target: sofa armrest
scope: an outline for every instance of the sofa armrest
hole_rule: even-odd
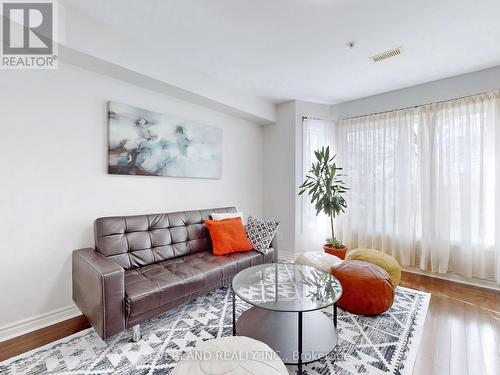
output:
[[[124,269],[112,260],[105,257],[93,249],[88,248],[73,251],[72,259],[73,293],[73,300],[89,321],[101,338],[105,339],[118,333],[125,329],[125,324],[124,301],[125,296],[124,285]]]
[[[274,249],[274,251],[273,262],[276,263],[278,262],[278,244],[277,233],[275,233],[271,242],[270,247]]]

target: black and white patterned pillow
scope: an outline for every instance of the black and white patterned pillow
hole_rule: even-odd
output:
[[[247,223],[245,227],[249,240],[255,250],[260,252],[264,254],[268,254],[268,249],[273,238],[279,226],[279,221],[272,221],[258,220],[249,215]]]

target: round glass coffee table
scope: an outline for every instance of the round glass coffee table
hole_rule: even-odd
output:
[[[308,266],[289,264],[266,264],[256,266],[243,270],[236,275],[232,282],[233,312],[233,335],[247,336],[265,343],[278,353],[285,364],[298,366],[300,374],[304,364],[316,361],[328,355],[337,345],[338,339],[336,327],[337,323],[337,310],[336,303],[342,294],[342,289],[338,280],[330,274]],[[236,295],[245,302],[251,305],[236,321]],[[319,310],[333,306],[333,319],[329,318]]]

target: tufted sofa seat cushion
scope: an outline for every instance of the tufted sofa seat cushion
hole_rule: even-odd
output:
[[[224,256],[215,256],[209,251],[200,252],[140,267],[125,270],[125,293],[126,317],[129,322],[147,313],[168,305],[176,305],[224,285],[228,285],[231,279],[241,270],[259,264],[273,262],[274,251],[271,247],[266,255],[255,251],[236,253]]]

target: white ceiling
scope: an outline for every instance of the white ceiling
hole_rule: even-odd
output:
[[[153,52],[151,58],[174,60],[257,96],[277,102],[294,99],[326,103],[337,103],[485,68],[500,65],[500,0],[147,0],[63,0],[89,16],[107,25],[124,36],[147,45]],[[380,63],[373,63],[369,58],[376,53],[401,46],[404,54]],[[345,46],[351,40],[356,41],[356,47],[351,50]]]

